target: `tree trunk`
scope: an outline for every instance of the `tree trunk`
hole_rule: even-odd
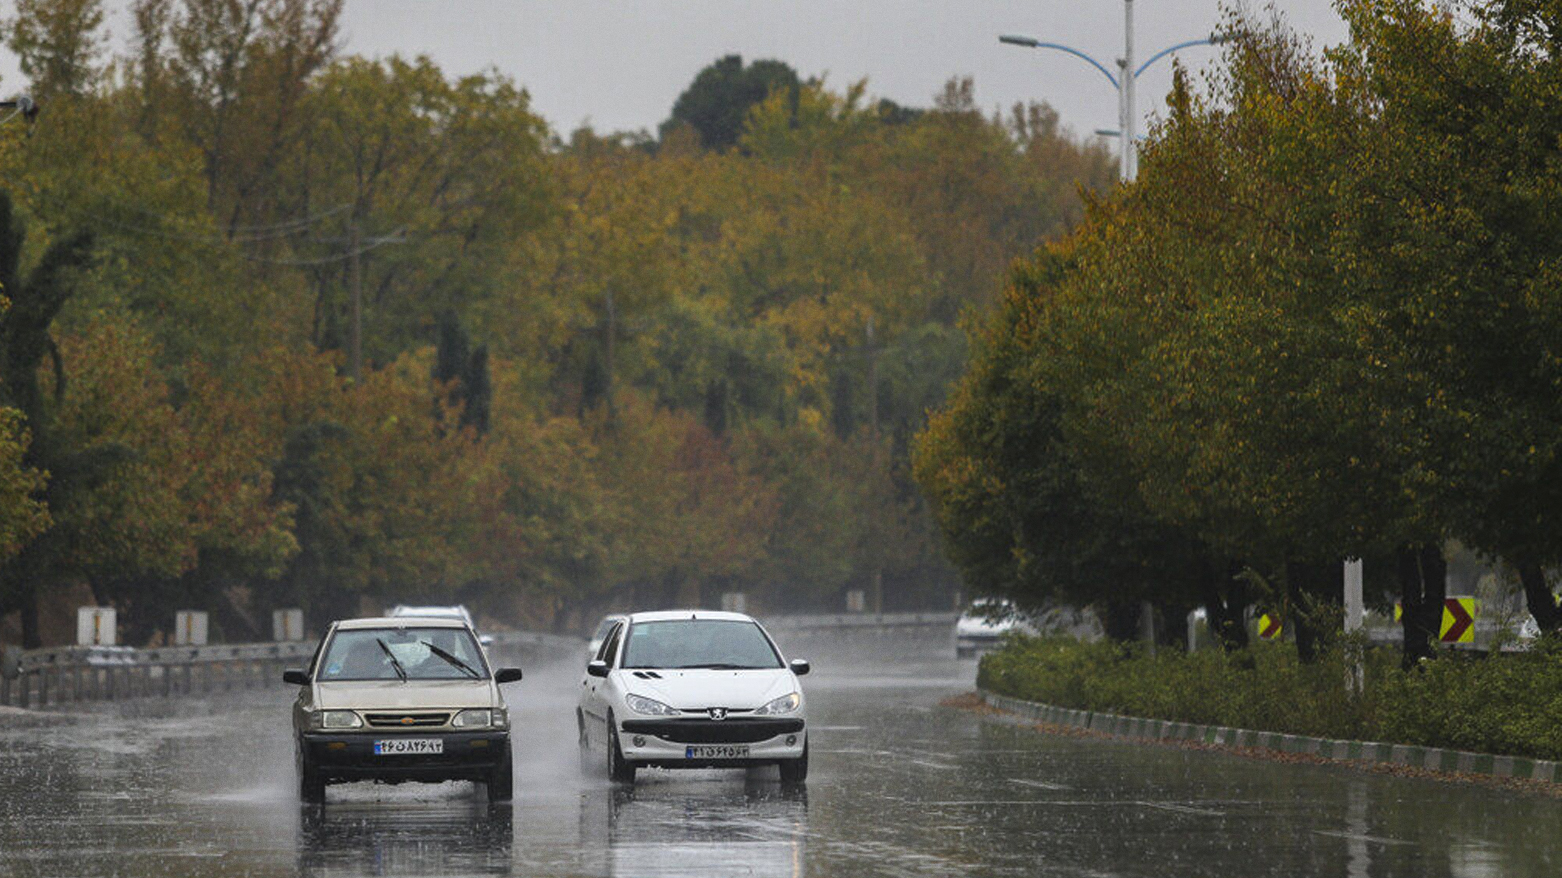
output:
[[[34,588],[28,587],[22,596],[20,608],[20,615],[22,631],[22,645],[24,649],[38,649],[43,646],[39,627],[39,614],[38,595]]]
[[[1133,642],[1138,636],[1139,613],[1137,602],[1114,602],[1104,602],[1098,606],[1098,615],[1105,634],[1111,640],[1123,643]]]
[[[1205,606],[1207,623],[1212,636],[1227,652],[1246,648],[1250,641],[1244,614],[1248,599],[1247,591],[1236,578],[1241,566],[1234,564],[1227,566],[1222,574],[1211,573],[1206,581]]]
[[[1309,572],[1304,564],[1297,562],[1286,562],[1284,569],[1286,611],[1283,615],[1283,624],[1290,629],[1296,645],[1299,660],[1306,665],[1316,660],[1316,635],[1303,610],[1305,606],[1306,580]]]
[[[1528,562],[1518,564],[1518,572],[1525,596],[1528,610],[1542,632],[1551,633],[1562,631],[1562,613],[1550,588],[1545,579],[1544,571],[1539,564]]]
[[[1321,635],[1318,625],[1319,619],[1309,612],[1312,603],[1325,603],[1337,606],[1343,597],[1343,566],[1339,561],[1318,564],[1295,562],[1286,564],[1286,581],[1290,610],[1285,621],[1292,628],[1300,662],[1311,664],[1317,659]],[[1337,626],[1337,620],[1330,625]]]
[[[1403,643],[1402,664],[1407,670],[1417,666],[1420,660],[1432,657],[1439,634],[1446,588],[1446,563],[1439,545],[1430,544],[1419,547],[1403,547],[1396,553],[1401,589]]]

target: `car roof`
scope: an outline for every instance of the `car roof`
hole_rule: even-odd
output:
[[[397,605],[389,611],[388,616],[394,617],[405,616],[426,616],[430,617],[445,616],[452,616],[467,617],[469,613],[464,606],[456,605]]]
[[[398,617],[371,617],[340,620],[336,623],[337,630],[350,630],[380,628],[404,628],[414,624],[418,627],[432,627],[467,628],[465,621],[455,617],[434,617],[400,616]]]
[[[685,610],[659,611],[631,613],[627,617],[630,623],[699,619],[706,620],[756,622],[753,618],[745,614],[733,612],[689,609]]]

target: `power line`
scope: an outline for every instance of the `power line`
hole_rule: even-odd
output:
[[[156,237],[215,244],[240,243],[252,243],[278,239],[305,231],[311,226],[351,208],[351,204],[343,204],[320,213],[276,223],[233,227],[233,235],[219,232],[197,234],[150,228],[143,225],[125,223],[101,216],[95,217],[105,223],[125,231]],[[133,212],[164,222],[181,220],[185,218],[134,207],[130,207]]]
[[[295,266],[307,266],[322,265],[347,260],[364,254],[383,246],[390,244],[404,243],[406,239],[404,235],[405,229],[399,229],[390,235],[365,239],[362,246],[347,251],[316,258],[292,259],[282,259],[262,257],[245,254],[240,254],[245,260],[273,264]]]

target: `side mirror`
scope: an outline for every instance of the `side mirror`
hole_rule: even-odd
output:
[[[602,660],[593,660],[588,663],[586,670],[588,675],[596,677],[601,677],[605,678],[609,672],[608,664]]]
[[[494,675],[494,679],[497,684],[502,684],[519,681],[523,679],[523,673],[521,668],[515,667],[501,668],[496,671]]]
[[[811,665],[807,660],[799,659],[792,659],[789,664],[790,668],[795,675],[800,676],[807,675],[811,669]]]
[[[477,640],[482,647],[486,648],[490,646],[494,643],[494,638],[489,635],[480,635]]]
[[[309,679],[305,671],[294,669],[289,669],[284,671],[283,676],[283,682],[296,685],[309,685]]]

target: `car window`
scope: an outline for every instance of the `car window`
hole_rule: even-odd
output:
[[[743,669],[778,668],[782,666],[779,655],[756,623],[737,620],[680,619],[636,623],[629,628],[622,664],[626,668],[720,668]]]
[[[596,658],[608,663],[610,667],[619,642],[623,627],[622,623],[615,623],[613,628],[602,644]]]
[[[600,622],[589,641],[598,644],[604,643],[608,635],[614,626],[618,624],[620,620],[610,617],[606,617]]]
[[[399,680],[398,665],[408,680],[434,680],[487,678],[488,671],[478,646],[467,629],[444,627],[410,627],[337,630],[323,654],[317,679],[325,682],[355,680]]]

